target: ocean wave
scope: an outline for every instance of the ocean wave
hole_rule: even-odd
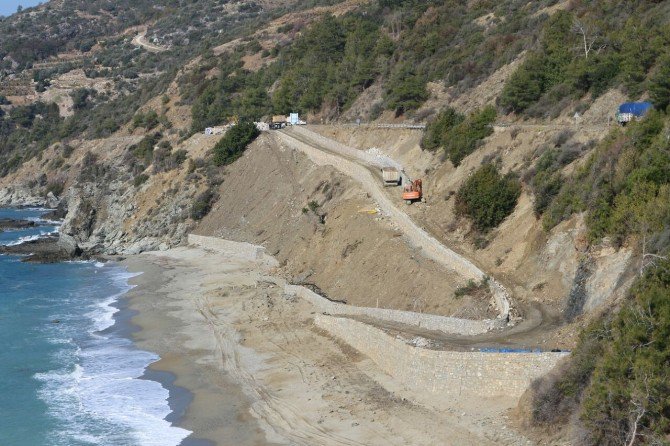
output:
[[[35,378],[45,383],[39,395],[48,404],[51,414],[64,423],[59,436],[63,445],[68,444],[69,439],[85,436],[91,443],[101,445],[116,444],[148,446],[176,446],[191,433],[187,430],[171,426],[165,419],[171,412],[167,400],[170,393],[157,382],[140,379],[147,365],[156,360],[157,356],[134,348],[121,342],[110,344],[100,339],[94,347],[84,349],[79,353],[81,364],[74,365],[74,369],[35,374]]]
[[[2,244],[5,246],[14,246],[22,244],[26,242],[34,241],[46,237],[57,234],[58,232],[58,228],[51,231],[41,231],[37,234],[33,234],[20,237],[14,240]]]
[[[61,226],[63,222],[62,220],[58,220],[44,219],[40,217],[28,217],[24,220],[31,221],[32,221],[39,225],[52,225],[60,227]]]
[[[53,446],[68,446],[74,443],[79,444],[133,446],[177,446],[192,432],[173,426],[165,419],[171,412],[168,402],[169,392],[160,383],[141,378],[149,365],[159,359],[159,355],[137,349],[131,341],[106,330],[115,324],[114,316],[119,310],[115,305],[125,292],[132,288],[128,283],[128,279],[139,274],[129,273],[117,266],[99,267],[94,263],[90,262],[102,275],[102,286],[119,291],[110,296],[98,299],[85,310],[83,323],[87,326],[76,343],[75,348],[68,348],[57,361],[62,367],[48,372],[35,374],[34,378],[42,383],[38,396],[48,405],[50,414],[60,421],[58,430],[53,433]],[[75,297],[90,301],[98,290],[94,287],[88,287]],[[48,328],[58,330],[65,327],[51,326]]]

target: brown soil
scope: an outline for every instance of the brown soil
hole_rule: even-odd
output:
[[[356,183],[329,167],[318,167],[297,151],[281,150],[271,134],[264,134],[228,172],[219,191],[220,198],[213,210],[197,228],[196,233],[261,244],[283,264],[285,273],[296,281],[315,284],[331,298],[345,300],[352,305],[420,311],[444,315],[454,315],[479,318],[488,307],[488,299],[482,301],[468,296],[454,300],[454,289],[464,281],[452,272],[424,257],[408,246],[399,233],[378,214],[374,203]]]

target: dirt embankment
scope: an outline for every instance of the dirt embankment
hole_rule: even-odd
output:
[[[531,167],[541,146],[552,142],[560,132],[569,131],[574,142],[583,144],[602,138],[607,132],[607,122],[600,111],[608,109],[595,104],[583,119],[589,118],[589,125],[550,125],[514,126],[497,128],[494,134],[485,140],[483,146],[464,160],[458,168],[440,158],[440,154],[422,151],[419,146],[421,131],[357,127],[325,126],[310,126],[311,130],[358,149],[367,150],[374,147],[402,164],[410,176],[423,178],[427,203],[418,203],[405,209],[413,219],[444,244],[469,259],[502,282],[512,294],[516,302],[530,308],[539,303],[551,319],[559,319],[568,306],[575,292],[583,294],[586,311],[597,311],[598,306],[617,298],[630,282],[627,270],[631,263],[631,252],[625,249],[618,251],[605,247],[586,250],[585,225],[582,216],[575,216],[546,233],[541,222],[534,214],[532,193],[526,184],[514,213],[495,230],[483,237],[472,232],[467,221],[457,216],[454,210],[454,195],[460,186],[483,162],[496,161],[504,173],[512,171],[522,174]],[[553,334],[566,347],[570,346],[574,330],[563,328]],[[588,262],[590,275],[585,279],[578,277],[579,263]],[[573,169],[589,155],[587,151],[582,157],[566,167],[566,173]],[[545,339],[553,336],[542,334]],[[610,101],[609,96],[602,101]]]
[[[406,243],[400,233],[380,215],[373,200],[355,182],[328,166],[317,166],[301,153],[281,146],[276,135],[264,134],[254,143],[243,157],[229,168],[219,192],[220,198],[211,212],[201,223],[194,233],[262,244],[280,261],[286,274],[296,282],[313,284],[331,298],[345,301],[353,305],[416,311],[478,319],[495,316],[487,300],[466,296],[459,299],[454,297],[455,288],[464,282],[462,278],[437,263],[426,258]]]

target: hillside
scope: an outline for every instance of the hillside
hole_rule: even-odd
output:
[[[573,354],[550,375],[535,382],[520,404],[518,429],[541,444],[661,444],[668,439],[668,253],[670,246],[670,156],[668,149],[670,89],[670,3],[655,1],[429,1],[409,0],[163,1],[54,0],[0,20],[0,205],[58,205],[65,216],[59,243],[68,254],[129,255],[183,245],[189,232],[262,245],[279,261],[281,277],[353,306],[394,309],[474,320],[494,320],[501,313],[492,284],[499,284],[510,296],[509,331],[485,342],[529,348],[573,350]],[[384,189],[385,197],[426,234],[486,274],[481,283],[440,262],[412,243],[361,181],[334,163],[318,163],[282,134],[318,148],[318,135],[368,154],[383,155],[402,166],[409,178],[422,178],[426,202],[405,206],[396,188]],[[310,123],[305,130],[258,134],[250,123],[297,111]],[[645,118],[622,127],[613,120],[620,103],[648,99],[655,108]],[[204,134],[205,127],[232,127],[225,136]],[[424,124],[426,129],[388,128],[379,124]],[[461,347],[473,340],[437,339]]]

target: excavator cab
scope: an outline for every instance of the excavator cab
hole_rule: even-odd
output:
[[[423,201],[422,188],[422,179],[417,179],[405,185],[402,196],[402,199],[409,205],[416,201]]]

